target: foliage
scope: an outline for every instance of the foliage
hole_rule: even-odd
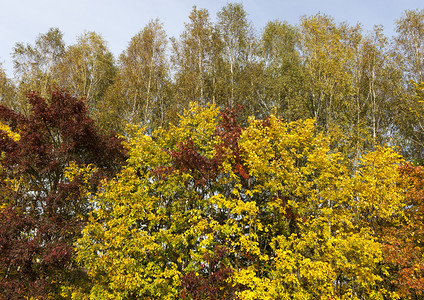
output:
[[[405,221],[398,226],[388,229],[384,246],[385,260],[391,265],[391,284],[393,284],[401,296],[410,299],[414,298],[419,299],[423,297],[424,285],[424,247],[422,239],[424,227],[423,211],[424,209],[423,196],[424,180],[424,169],[420,166],[414,166],[410,164],[406,164],[401,168],[401,172],[405,174],[408,179],[403,182],[403,187],[408,190],[407,200],[405,203]]]
[[[0,187],[2,195],[0,206],[0,272],[1,280],[0,297],[8,299],[21,299],[25,297],[42,298],[59,298],[59,285],[84,279],[85,275],[73,260],[73,243],[80,234],[81,229],[92,206],[87,200],[98,185],[100,178],[112,175],[120,169],[124,159],[123,150],[119,139],[98,133],[92,120],[88,116],[84,102],[74,98],[62,91],[51,92],[51,98],[46,100],[35,93],[28,94],[28,101],[31,107],[31,114],[26,117],[4,106],[0,106],[0,117],[3,122],[0,143],[2,165]]]
[[[179,40],[173,40],[173,52],[172,61],[177,72],[175,76],[175,80],[178,96],[182,98],[180,101],[187,104],[191,101],[197,100],[201,103],[211,96],[210,84],[212,72],[212,63],[213,59],[212,44],[213,41],[212,36],[213,30],[208,11],[204,9],[200,10],[194,7],[189,16],[190,22],[185,24],[185,30],[181,35]]]
[[[328,138],[315,132],[313,120],[285,122],[272,115],[266,120],[250,119],[248,128],[239,126],[234,111],[219,112],[213,105],[203,109],[194,104],[181,120],[179,125],[168,130],[158,130],[147,136],[142,129],[135,128],[127,144],[129,155],[128,164],[116,179],[107,181],[94,201],[97,207],[90,215],[90,220],[77,244],[78,257],[94,281],[90,296],[102,299],[116,298],[189,299],[232,299],[351,298],[356,299],[384,297],[391,293],[379,284],[383,279],[380,269],[383,263],[382,246],[382,228],[398,225],[402,217],[403,189],[398,183],[403,179],[397,170],[402,158],[391,149],[381,147],[363,156],[356,171],[350,170],[341,153],[330,151]]]
[[[423,65],[424,49],[423,39],[424,35],[424,10],[407,10],[402,15],[395,23],[395,29],[397,34],[394,38],[392,53],[393,58],[397,68],[402,72],[402,89],[398,94],[394,121],[402,137],[403,151],[409,158],[421,160],[424,158],[424,136],[422,136],[422,131],[423,125],[421,116],[422,108],[422,94],[420,97],[420,83],[424,81]]]
[[[16,92],[15,86],[13,84],[12,80],[8,78],[4,70],[3,69],[1,63],[0,66],[0,103],[7,106],[15,108],[17,107],[16,98],[15,92]]]
[[[223,261],[226,255],[226,248],[217,246],[213,250],[213,255],[206,254],[204,255],[205,263],[201,265],[199,272],[192,271],[182,277],[182,282],[183,290],[181,294],[182,299],[234,299],[235,295],[234,296],[235,289],[230,280],[228,280],[233,272],[231,268],[223,266]]]
[[[267,23],[262,31],[256,31],[241,4],[229,3],[218,12],[214,22],[207,9],[193,8],[180,36],[169,43],[161,21],[153,20],[134,36],[116,61],[101,35],[90,31],[78,36],[75,44],[65,47],[61,30],[54,28],[38,36],[33,44],[17,43],[13,49],[14,77],[9,79],[0,67],[0,298],[90,298],[283,299],[421,299],[423,287],[422,168],[424,154],[423,11],[406,10],[396,22],[394,38],[386,37],[379,25],[366,34],[360,24],[337,23],[325,13],[301,17],[298,26],[275,20]],[[104,133],[112,129],[127,137],[128,165],[114,178],[125,160],[119,139],[96,131],[96,127]],[[72,95],[52,89],[62,86]],[[72,246],[77,240],[78,262]],[[98,189],[101,178],[109,177]],[[394,148],[404,155],[407,164]]]
[[[101,104],[102,110],[106,112],[102,116],[100,122],[103,127],[112,128],[124,133],[126,124],[137,124],[141,122],[146,126],[152,129],[158,126],[166,125],[169,116],[165,112],[171,113],[171,109],[167,110],[167,108],[171,103],[168,102],[169,68],[169,64],[165,55],[167,48],[167,37],[162,25],[158,19],[150,22],[138,33],[132,38],[127,48],[119,57],[117,72],[114,83],[109,88],[105,99]]]
[[[345,109],[346,103],[350,100],[348,96],[352,93],[352,73],[350,69],[354,58],[356,48],[361,38],[360,26],[350,26],[345,23],[337,24],[329,16],[318,14],[314,16],[302,18],[300,27],[302,39],[301,45],[307,71],[308,102],[307,106],[310,112],[310,116],[315,118],[318,126],[327,132],[331,131],[332,127],[344,118],[340,114],[348,113],[350,111]]]
[[[107,42],[98,34],[94,32],[87,32],[77,37],[76,44],[68,46],[60,63],[59,74],[57,79],[60,84],[64,88],[75,97],[84,97],[88,108],[92,117],[97,120],[103,113],[101,104],[105,96],[107,88],[112,84],[115,74],[115,68],[113,56],[107,46]]]
[[[209,102],[225,107],[241,106],[240,118],[246,123],[249,115],[262,119],[275,112],[292,122],[302,118],[314,118],[318,130],[335,135],[332,146],[346,153],[358,163],[361,151],[371,151],[376,145],[397,144],[408,159],[423,159],[422,122],[415,112],[420,110],[411,80],[418,83],[422,81],[423,33],[423,12],[418,10],[406,10],[396,22],[396,33],[392,39],[384,35],[382,27],[376,26],[372,32],[365,33],[360,24],[337,23],[329,15],[319,14],[301,17],[298,26],[275,20],[267,23],[261,32],[254,29],[242,4],[229,3],[217,12],[215,23],[206,9],[192,8],[183,31],[178,38],[171,37],[172,49],[168,48],[166,33],[159,19],[151,21],[135,35],[116,61],[107,47],[107,43],[98,33],[87,32],[79,36],[75,44],[65,47],[62,33],[56,27],[38,36],[34,44],[17,43],[13,50],[16,88],[11,81],[3,81],[8,93],[3,103],[26,114],[30,108],[25,105],[25,93],[34,90],[46,97],[50,88],[57,85],[64,87],[74,96],[86,97],[92,117],[103,131],[114,130],[125,135],[125,125],[142,123],[148,130],[168,126],[169,122],[176,124],[178,117],[188,106],[190,101]]]
[[[33,45],[29,44],[17,43],[13,49],[12,56],[15,76],[15,80],[17,84],[17,103],[11,105],[10,101],[7,105],[26,115],[30,114],[31,107],[26,100],[26,94],[32,91],[37,91],[43,97],[48,97],[50,88],[58,84],[57,80],[58,76],[59,65],[65,53],[65,45],[63,39],[63,33],[57,28],[51,28],[45,33],[39,35]]]
[[[305,106],[302,101],[303,95],[305,80],[304,81],[305,71],[304,66],[301,61],[299,49],[301,38],[299,29],[286,23],[282,23],[278,21],[271,21],[265,26],[261,41],[260,50],[260,55],[265,63],[264,74],[264,91],[257,96],[265,98],[260,101],[265,115],[269,115],[274,109],[287,120],[292,121],[309,115]]]

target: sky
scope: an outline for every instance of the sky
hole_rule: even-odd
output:
[[[62,31],[66,45],[71,45],[76,42],[77,37],[86,31],[94,31],[100,34],[108,43],[109,48],[116,58],[126,49],[131,38],[139,32],[150,20],[158,18],[162,22],[169,37],[178,37],[184,29],[184,23],[188,21],[188,16],[194,5],[199,9],[205,8],[209,11],[212,21],[216,21],[216,13],[229,2],[242,3],[249,19],[259,35],[267,22],[275,20],[285,21],[293,25],[298,24],[301,16],[311,16],[320,12],[331,16],[337,23],[345,21],[352,25],[361,23],[365,31],[372,30],[374,25],[383,25],[385,34],[390,37],[394,35],[394,21],[400,18],[405,10],[414,9],[424,10],[424,0],[243,0],[233,1],[211,0],[0,0],[0,62],[10,78],[13,74],[13,67],[11,54],[16,43],[33,44],[39,35],[45,33],[52,27],[57,27]]]

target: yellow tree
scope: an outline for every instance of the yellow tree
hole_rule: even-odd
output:
[[[93,278],[95,283],[91,291],[91,296],[98,299],[125,298],[178,299],[181,289],[181,277],[184,270],[194,270],[200,266],[199,258],[206,251],[204,239],[209,217],[204,213],[208,204],[203,196],[206,189],[195,183],[194,176],[187,172],[174,170],[173,151],[178,152],[179,147],[186,147],[180,142],[191,141],[189,146],[196,147],[205,157],[212,157],[214,141],[210,139],[216,127],[217,121],[217,110],[214,106],[210,110],[202,111],[194,106],[189,115],[182,121],[180,126],[172,128],[168,131],[162,130],[156,131],[150,136],[145,134],[143,130],[135,127],[127,144],[130,156],[128,165],[116,179],[105,184],[103,193],[98,194],[95,201],[97,208],[91,216],[90,222],[84,231],[84,236],[77,244],[79,258],[89,268],[89,275]]]
[[[350,169],[348,161],[341,153],[330,151],[329,138],[316,132],[313,119],[287,122],[272,115],[265,120],[250,119],[247,128],[239,126],[235,111],[219,111],[214,105],[203,108],[193,103],[177,125],[167,130],[160,129],[148,134],[138,127],[134,128],[127,143],[129,154],[128,164],[116,179],[107,181],[94,200],[96,207],[84,232],[84,236],[77,242],[77,254],[80,261],[87,269],[94,283],[90,293],[93,298],[123,298],[178,299],[182,297],[200,299],[328,299],[367,299],[395,295],[385,290],[382,281],[382,233],[384,228],[395,225],[401,216],[404,190],[398,184],[402,177],[396,169],[403,159],[390,148],[378,148],[373,152],[364,154],[355,172]]]
[[[329,140],[321,134],[315,135],[312,120],[285,123],[271,116],[265,127],[262,121],[253,121],[243,133],[240,141],[251,180],[252,191],[245,193],[254,195],[253,199],[263,199],[261,207],[258,200],[252,202],[262,214],[257,213],[251,216],[258,223],[253,226],[257,231],[256,240],[259,246],[264,243],[264,236],[268,241],[268,257],[258,246],[256,262],[263,260],[272,266],[270,271],[257,263],[246,269],[240,270],[237,280],[241,283],[248,283],[249,289],[240,293],[246,299],[270,298],[294,299],[339,298],[350,297],[355,299],[366,298],[387,293],[382,289],[374,289],[382,279],[379,273],[379,265],[382,261],[381,238],[381,228],[390,222],[397,222],[402,206],[403,190],[397,185],[401,177],[396,169],[402,160],[399,155],[390,149],[381,148],[364,156],[357,173],[351,171],[340,153],[332,153],[329,149]],[[257,216],[266,215],[272,216],[276,223],[267,224]]]

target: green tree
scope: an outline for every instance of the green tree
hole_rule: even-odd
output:
[[[104,101],[106,90],[113,82],[115,74],[115,68],[113,56],[107,47],[106,41],[98,34],[94,32],[86,32],[77,38],[76,44],[67,47],[64,57],[63,56],[58,82],[75,97],[85,97],[87,105],[92,116],[96,121],[104,113],[102,103]]]
[[[25,113],[29,113],[30,108],[24,105],[26,102],[26,94],[31,91],[37,91],[43,96],[48,96],[50,90],[53,86],[58,84],[58,68],[62,60],[65,53],[65,45],[63,39],[63,33],[57,28],[50,28],[48,32],[44,34],[40,34],[37,38],[34,45],[29,44],[25,45],[22,43],[16,43],[12,53],[14,68],[18,91],[18,102],[23,104],[21,106]]]
[[[302,117],[308,116],[307,109],[301,99],[303,98],[304,71],[300,57],[299,47],[300,45],[300,36],[298,28],[279,21],[272,21],[267,23],[262,36],[260,53],[265,65],[264,83],[262,92],[257,95],[260,99],[261,110],[267,115],[271,113],[274,109],[287,120],[292,121]]]
[[[221,80],[223,80],[219,94],[219,99],[218,104],[224,107],[231,107],[238,105],[248,110],[255,106],[245,99],[253,101],[256,97],[252,97],[254,92],[255,69],[257,41],[254,35],[253,27],[247,18],[247,15],[242,5],[238,4],[229,3],[220,10],[217,15],[217,21],[215,26],[220,40],[217,44],[222,48],[215,53],[221,56],[219,58],[220,63],[217,65],[221,70],[217,71],[217,76],[222,76]],[[254,109],[249,112],[245,111],[244,116],[245,120]]]
[[[103,109],[108,112],[103,120],[103,124],[110,122],[117,122],[114,124],[108,125],[123,133],[126,124],[136,124],[141,123],[151,129],[156,127],[165,125],[168,120],[167,113],[171,114],[174,107],[170,107],[169,96],[169,64],[166,56],[167,46],[167,37],[162,25],[158,19],[150,22],[137,34],[132,38],[127,48],[121,55],[119,59],[118,70],[115,82],[109,89],[107,97]]]
[[[183,107],[187,107],[190,101],[198,101],[205,104],[211,97],[210,88],[209,84],[211,79],[212,67],[211,63],[212,55],[212,36],[213,28],[207,9],[202,9],[198,10],[195,6],[189,16],[190,22],[185,24],[185,29],[178,40],[173,39],[173,50],[172,61],[177,74],[174,75],[175,81],[175,97],[182,98],[178,101],[183,104]]]
[[[0,65],[0,104],[4,105],[13,109],[17,110],[19,109],[19,105],[16,100],[17,100],[16,88],[11,79],[8,78],[1,64]]]

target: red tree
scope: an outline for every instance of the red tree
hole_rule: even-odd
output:
[[[102,134],[97,130],[93,121],[89,116],[83,100],[77,99],[62,91],[53,91],[48,101],[34,93],[30,93],[27,97],[32,109],[29,116],[24,116],[0,104],[0,120],[21,136],[18,141],[13,140],[6,132],[0,130],[0,147],[1,155],[0,186],[1,197],[0,208],[0,299],[20,299],[27,297],[42,299],[50,297],[59,298],[59,286],[67,281],[78,280],[85,275],[73,261],[73,245],[80,233],[84,223],[84,217],[90,209],[90,204],[87,198],[81,195],[80,188],[83,179],[78,175],[71,181],[64,176],[64,172],[71,162],[81,165],[93,164],[98,170],[91,180],[91,186],[95,188],[101,178],[114,175],[125,162],[125,154],[120,139],[111,135]]]

